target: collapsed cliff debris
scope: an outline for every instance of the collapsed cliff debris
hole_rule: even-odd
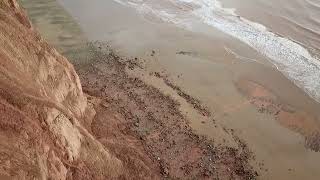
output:
[[[141,145],[152,162],[152,167],[160,173],[162,178],[183,179],[255,179],[257,174],[248,163],[252,156],[247,146],[235,136],[234,138],[238,144],[238,148],[233,148],[222,146],[215,146],[213,142],[205,137],[197,135],[190,127],[189,122],[179,109],[179,103],[156,88],[146,84],[138,78],[130,76],[126,71],[131,69],[130,59],[123,58],[117,55],[111,50],[101,51],[101,43],[92,44],[92,54],[93,58],[89,64],[75,67],[81,79],[84,91],[91,96],[101,98],[101,103],[100,108],[105,109],[102,111],[116,112],[116,116],[120,119],[117,124],[121,127],[123,133],[134,137],[134,142],[138,141]],[[107,126],[108,121],[104,122],[93,123],[92,129],[93,133],[106,147],[115,146],[124,142],[120,140],[111,143],[105,135],[110,135],[111,128]],[[129,159],[122,154],[120,159]],[[116,154],[118,149],[113,148]],[[198,106],[193,106],[198,111]],[[206,112],[202,116],[207,116]]]

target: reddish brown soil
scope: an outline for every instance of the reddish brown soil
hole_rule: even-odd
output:
[[[255,82],[246,79],[242,79],[237,82],[237,85],[240,91],[247,96],[250,103],[256,106],[257,110],[262,113],[266,113],[274,116],[277,121],[283,126],[291,130],[300,134],[305,137],[305,143],[306,147],[314,151],[319,152],[320,150],[320,126],[316,118],[310,114],[302,110],[300,110],[285,103],[281,102],[281,100],[270,90]]]
[[[84,91],[91,96],[96,105],[97,115],[93,121],[91,127],[92,132],[98,140],[115,153],[117,157],[123,161],[130,175],[122,178],[127,179],[160,179],[164,178],[177,179],[255,179],[257,174],[248,163],[252,157],[246,145],[236,138],[239,145],[238,149],[214,146],[212,142],[203,137],[196,135],[189,126],[188,122],[179,110],[179,104],[153,87],[147,85],[140,80],[129,76],[126,72],[126,68],[136,68],[130,61],[123,59],[111,52],[105,53],[98,51],[94,51],[94,61],[90,61],[91,65],[80,65],[76,68],[81,79]],[[102,103],[97,103],[100,99]]]

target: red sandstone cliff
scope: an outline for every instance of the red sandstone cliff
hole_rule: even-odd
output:
[[[0,123],[0,179],[11,176],[15,179],[59,179],[76,178],[77,176],[90,177],[94,179],[117,178],[122,170],[122,163],[105,149],[99,142],[94,139],[82,125],[91,119],[95,113],[92,107],[88,106],[87,100],[82,91],[79,78],[71,64],[53,48],[48,45],[33,29],[28,19],[15,0],[0,0],[0,7]],[[71,168],[74,164],[78,164],[76,168]],[[79,169],[77,171],[71,169]]]

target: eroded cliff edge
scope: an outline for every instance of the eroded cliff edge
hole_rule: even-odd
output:
[[[82,125],[91,120],[95,113],[94,109],[87,103],[87,99],[82,91],[79,78],[71,64],[53,48],[47,44],[33,28],[25,13],[21,9],[15,0],[0,0],[0,115],[0,176],[18,179],[65,179],[83,175],[77,169],[81,169],[86,176],[96,179],[103,179],[107,176],[111,179],[119,177],[122,171],[122,162],[109,153]],[[76,164],[77,168],[70,168]]]

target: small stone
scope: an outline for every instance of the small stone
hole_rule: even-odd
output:
[[[169,171],[167,167],[166,166],[163,170],[163,174],[168,175],[169,173]]]
[[[101,106],[105,107],[106,108],[110,107],[109,106],[109,104],[105,102],[104,102],[100,104],[102,105]]]
[[[137,122],[134,124],[137,128],[139,125],[139,123]]]

